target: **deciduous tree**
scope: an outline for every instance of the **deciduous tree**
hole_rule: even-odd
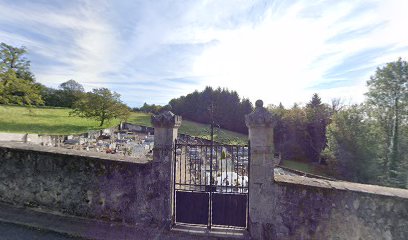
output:
[[[383,153],[382,142],[384,137],[374,119],[367,118],[366,109],[363,105],[354,105],[336,113],[333,117],[331,122],[327,128],[327,137],[328,145],[323,154],[327,160],[331,169],[336,176],[341,179],[365,183],[382,183],[380,175],[382,173],[380,163]]]
[[[0,104],[14,104],[31,106],[34,105],[42,105],[43,101],[41,97],[39,85],[33,83],[17,77],[15,72],[12,70],[10,70],[5,73],[0,74]]]
[[[378,119],[387,135],[387,144],[388,152],[384,163],[384,167],[388,174],[389,180],[399,182],[404,180],[400,180],[405,178],[401,168],[401,159],[400,144],[401,123],[407,120],[408,110],[408,63],[400,58],[397,61],[388,63],[385,66],[377,68],[376,72],[367,83],[369,90],[366,94],[368,98],[367,101],[372,110],[373,116]]]
[[[126,120],[129,116],[130,112],[128,107],[120,101],[120,96],[117,92],[112,92],[106,88],[101,88],[97,89],[93,89],[92,92],[88,92],[82,96],[77,102],[75,102],[73,111],[70,114],[75,115],[82,117],[94,119],[99,121],[101,126],[105,123],[103,122],[116,118],[123,120]]]
[[[11,104],[26,105],[30,106],[43,104],[40,92],[40,86],[35,83],[34,75],[30,71],[30,63],[24,55],[27,52],[25,47],[18,48],[4,43],[0,43],[0,104]]]
[[[329,107],[325,104],[322,103],[320,98],[316,92],[312,97],[311,101],[307,104],[305,110],[306,114],[307,124],[306,138],[308,145],[306,149],[310,159],[313,161],[321,161],[320,154],[326,146],[326,127],[329,123],[330,111]]]
[[[5,43],[0,43],[0,73],[5,73],[11,70],[15,72],[17,78],[22,79],[33,82],[34,80],[34,76],[30,70],[30,61],[24,56],[27,52],[27,49],[24,47],[14,47]]]

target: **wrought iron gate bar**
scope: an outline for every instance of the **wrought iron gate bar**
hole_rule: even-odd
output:
[[[174,222],[205,224],[202,216],[206,211],[208,215],[208,227],[214,224],[227,226],[246,227],[247,222],[249,166],[250,157],[249,150],[249,144],[240,146],[225,144],[189,144],[176,142],[174,152],[175,160],[174,171],[175,169],[174,180],[174,202],[173,211],[175,214]],[[208,201],[208,209],[196,209],[192,206],[207,206],[202,204]],[[193,204],[190,206],[183,206],[186,204]],[[194,214],[198,216],[194,220]]]
[[[202,144],[186,143],[180,143],[178,140],[176,144],[176,145],[180,146],[193,147],[211,147],[211,145],[209,144]],[[240,145],[223,144],[214,144],[214,147],[248,147],[248,144]]]

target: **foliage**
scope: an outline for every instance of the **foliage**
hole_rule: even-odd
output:
[[[170,110],[171,110],[171,106],[170,105],[166,105],[164,106],[152,104],[150,105],[145,102],[142,107],[138,108],[134,108],[131,110],[136,111],[141,111],[147,113],[157,114],[163,111]]]
[[[72,92],[84,92],[84,87],[80,84],[74,80],[72,79],[60,84],[59,88],[63,90],[63,91]]]
[[[346,180],[367,183],[377,183],[377,177],[380,173],[381,165],[381,156],[384,149],[381,146],[384,138],[374,120],[367,118],[365,113],[366,109],[363,105],[354,105],[344,110],[333,116],[332,121],[327,130],[328,147],[325,152],[325,156],[329,164],[338,177]]]
[[[28,81],[17,77],[16,73],[12,70],[10,70],[0,75],[0,104],[8,104],[29,105],[27,106],[36,105],[42,105],[43,101],[40,94],[40,90],[39,86]]]
[[[123,120],[126,120],[129,116],[130,112],[128,107],[120,101],[120,96],[117,92],[112,92],[106,88],[101,88],[97,89],[93,89],[92,92],[88,92],[82,95],[79,100],[75,102],[73,110],[70,114],[82,117],[95,119],[99,121],[101,126],[105,123],[103,122],[116,118]]]
[[[322,103],[320,97],[315,92],[310,102],[306,106],[305,110],[306,114],[306,122],[307,120],[306,129],[306,142],[308,146],[306,147],[306,151],[308,158],[314,161],[321,161],[320,155],[326,145],[326,128],[329,122],[330,118],[330,109],[328,105]]]
[[[226,152],[223,150],[221,154],[221,159],[226,159]]]
[[[0,74],[3,74],[11,70],[15,72],[17,78],[26,80],[34,83],[34,77],[30,70],[30,62],[23,55],[27,53],[27,49],[24,47],[14,47],[5,43],[0,43]]]
[[[388,63],[384,67],[379,67],[367,83],[369,89],[366,94],[367,98],[366,103],[360,106],[353,106],[336,112],[327,130],[328,148],[325,149],[324,154],[332,167],[339,177],[348,180],[386,185],[396,187],[403,187],[408,188],[408,118],[408,64],[400,59],[394,62]]]
[[[1,42],[0,47],[0,103],[3,104],[36,105],[40,105],[44,104],[48,106],[72,107],[74,102],[78,100],[84,89],[82,85],[73,80],[70,80],[60,85],[59,89],[50,88],[35,82],[34,76],[30,70],[30,61],[25,56],[28,50],[24,47],[15,47]]]
[[[50,106],[67,107],[72,108],[74,104],[84,93],[84,89],[82,85],[74,80],[71,79],[59,85],[59,89],[50,88],[48,87],[42,86],[41,93],[45,103],[45,105]]]
[[[204,124],[191,121],[183,119],[182,123],[178,132],[210,140],[211,139],[210,132],[210,128],[209,124]],[[237,144],[244,145],[248,143],[248,135],[227,130],[220,128],[214,128],[214,141],[227,144]]]
[[[291,159],[299,161],[312,161],[312,159],[308,159],[305,149],[306,147],[306,113],[304,109],[295,104],[291,109],[285,109],[281,104],[277,107],[273,106],[269,106],[269,110],[274,114],[276,121],[274,132],[275,151],[280,152],[283,159]]]
[[[197,122],[209,124],[211,120],[211,105],[212,107],[212,111],[215,123],[221,127],[230,130],[247,134],[247,128],[245,124],[244,116],[252,112],[253,108],[251,102],[247,99],[240,99],[237,92],[219,88],[215,89],[207,87],[201,92],[196,91],[187,95],[171,100],[169,103],[173,112],[181,116],[186,119],[192,120]]]
[[[314,94],[310,102],[305,107],[301,107],[295,103],[291,109],[285,109],[283,105],[279,103],[279,106],[270,105],[268,107],[275,117],[276,124],[274,130],[274,134],[275,150],[281,153],[282,159],[291,159],[299,161],[320,162],[320,155],[326,145],[326,127],[330,119],[330,111],[328,106],[322,103],[318,94]]]
[[[388,63],[384,66],[380,68],[377,68],[375,75],[373,75],[367,83],[369,90],[367,94],[367,102],[371,108],[371,116],[378,120],[378,121],[386,135],[386,139],[385,140],[387,149],[384,166],[387,173],[387,180],[396,184],[404,181],[406,173],[404,168],[400,165],[405,163],[401,161],[403,157],[401,154],[401,124],[407,124],[408,108],[408,63],[400,58],[397,61]]]
[[[32,105],[39,105],[44,104],[40,94],[40,86],[36,83],[33,75],[30,71],[30,63],[24,56],[27,50],[23,47],[20,48],[11,46],[1,42],[0,47],[0,104],[14,104],[31,106]]]
[[[119,120],[115,119],[108,123],[106,123],[101,127],[99,127],[99,122],[93,119],[82,118],[75,116],[70,116],[69,113],[72,109],[64,108],[36,107],[7,106],[5,105],[0,105],[0,132],[23,133],[30,133],[43,134],[58,135],[78,134],[86,132],[90,130],[95,130],[110,127],[119,124]]]
[[[85,131],[107,128],[119,124],[119,119],[114,119],[109,122],[104,123],[103,127],[99,127],[99,121],[92,119],[82,118],[75,116],[70,116],[69,113],[73,110],[66,108],[35,107],[31,108],[34,114],[29,114],[28,107],[10,106],[0,105],[0,132],[15,132],[45,134],[57,135],[58,134],[77,134],[87,132]],[[204,134],[208,128],[208,125],[201,124],[193,122],[184,119],[178,132],[193,136],[204,137],[210,137]],[[245,135],[223,130],[222,136],[225,136],[223,143],[230,144],[243,144],[247,143],[247,136]],[[127,121],[131,123],[146,126],[151,126],[150,120],[152,115],[139,112],[131,112]],[[232,141],[227,141],[227,139],[231,139]]]

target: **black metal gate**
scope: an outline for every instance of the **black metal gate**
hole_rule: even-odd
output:
[[[194,144],[186,144],[176,143],[174,154],[175,158],[174,193],[175,202],[173,206],[175,215],[174,223],[181,223],[207,225],[210,229],[213,225],[247,228],[248,211],[249,161],[250,161],[249,150],[249,146],[228,145]]]

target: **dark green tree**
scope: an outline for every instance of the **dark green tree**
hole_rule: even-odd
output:
[[[106,88],[100,88],[98,89],[93,89],[92,92],[88,92],[82,95],[80,99],[74,104],[74,108],[71,112],[71,115],[75,115],[81,117],[94,119],[100,122],[100,126],[103,126],[104,122],[112,119],[117,118],[121,120],[125,120],[129,117],[130,111],[128,107],[120,101],[120,96],[117,92],[112,92]]]
[[[387,174],[388,180],[397,184],[406,181],[406,171],[403,166],[406,163],[402,162],[403,157],[401,154],[401,124],[406,123],[408,114],[408,63],[400,58],[397,61],[388,63],[385,66],[377,68],[376,72],[367,83],[369,89],[367,93],[367,102],[371,108],[372,116],[378,120],[386,134],[387,138],[386,142],[387,146],[387,153],[384,160],[384,167]]]
[[[27,49],[24,47],[14,47],[5,43],[0,43],[0,74],[3,74],[11,70],[15,72],[17,78],[22,79],[29,81],[34,82],[34,76],[30,70],[30,61],[24,56],[27,52]]]
[[[59,105],[57,106],[72,108],[74,103],[81,97],[84,92],[84,90],[83,86],[74,80],[71,79],[59,85],[60,90],[57,90],[55,93],[59,95]]]
[[[11,104],[26,105],[30,106],[43,104],[40,92],[41,86],[35,83],[34,75],[30,71],[30,63],[24,55],[27,53],[25,46],[20,48],[11,46],[4,43],[0,43],[0,104]]]
[[[84,92],[84,87],[79,83],[72,79],[71,79],[59,85],[59,88],[65,91],[72,92]]]
[[[328,125],[329,121],[330,108],[325,104],[322,103],[320,98],[316,92],[312,97],[311,101],[307,104],[305,109],[307,122],[307,127],[306,135],[307,145],[305,151],[309,154],[308,158],[320,163],[320,154],[326,146],[326,126]]]
[[[210,123],[210,107],[212,106],[213,117],[216,124],[223,128],[234,131],[245,133],[247,133],[247,128],[245,124],[244,116],[252,111],[253,107],[250,101],[244,98],[241,100],[237,92],[226,89],[219,88],[215,89],[211,87],[206,87],[202,92],[197,91],[175,99],[172,99],[169,103],[173,112],[184,117],[184,118],[198,122],[208,124]]]
[[[171,110],[171,106],[169,105],[162,106],[160,105],[152,104],[148,104],[145,102],[141,107],[136,110],[141,111],[147,113],[158,114],[163,111],[170,110]]]
[[[288,128],[287,130],[288,125],[286,121],[284,119],[287,114],[289,110],[285,109],[281,102],[278,106],[274,105],[270,105],[269,104],[268,109],[275,117],[274,138],[275,152],[279,153],[286,158],[289,154],[286,151],[285,147],[287,139],[288,133]]]
[[[381,160],[384,150],[382,143],[384,136],[374,119],[367,118],[366,114],[367,110],[364,105],[354,105],[340,111],[334,115],[331,122],[327,128],[327,137],[328,145],[323,154],[326,159],[333,174],[338,178],[351,181],[366,183],[372,183],[376,184],[383,183],[380,178],[382,165],[378,164]]]
[[[41,94],[45,105],[50,106],[63,107],[72,108],[74,103],[84,94],[84,89],[82,85],[74,80],[69,80],[59,85],[59,89],[50,88],[42,85],[41,88]]]
[[[29,82],[23,79],[17,77],[15,72],[12,70],[10,70],[5,73],[0,74],[0,104],[14,104],[31,106],[34,105],[42,105],[43,101],[41,97],[39,85]]]

